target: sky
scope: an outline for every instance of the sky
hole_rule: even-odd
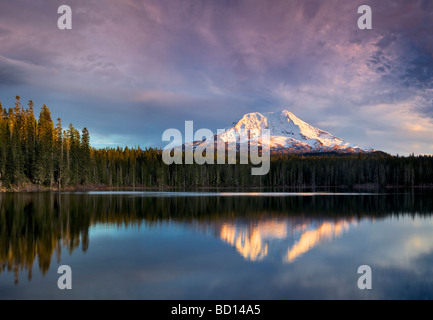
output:
[[[0,100],[4,107],[13,107],[16,94],[24,104],[33,99],[37,111],[45,104],[49,107],[54,123],[59,116],[65,128],[71,123],[78,129],[88,127],[93,147],[139,146],[163,148],[162,133],[168,128],[177,128],[184,132],[185,121],[194,120],[194,129],[207,128],[216,133],[217,129],[226,128],[247,112],[268,112],[286,109],[305,121],[353,144],[394,154],[433,154],[433,2],[429,0],[368,0],[153,0],[47,0],[0,1]],[[61,30],[57,27],[58,7],[65,4],[72,8],[72,30]],[[372,10],[372,30],[358,28],[358,8],[368,4]]]

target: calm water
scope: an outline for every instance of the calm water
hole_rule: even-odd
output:
[[[433,193],[360,194],[300,193],[177,193],[155,192],[93,192],[89,193],[50,193],[0,194],[0,299],[275,299],[433,299]],[[72,290],[60,290],[57,286],[58,275],[57,270],[60,265],[69,265],[72,270]],[[372,270],[372,290],[359,290],[357,283],[360,276],[357,272],[359,265],[369,265]]]

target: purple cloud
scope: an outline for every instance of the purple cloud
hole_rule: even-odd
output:
[[[288,108],[299,117],[353,143],[395,153],[433,153],[433,147],[427,138],[433,133],[432,114],[433,55],[432,22],[433,4],[429,1],[383,1],[370,4],[373,11],[373,30],[357,29],[358,8],[364,1],[297,1],[275,0],[203,1],[145,0],[112,1],[80,0],[69,1],[73,14],[73,30],[57,29],[57,7],[65,3],[59,1],[39,2],[20,0],[0,3],[0,88],[2,105],[12,105],[15,95],[34,100],[37,106],[47,103],[55,117],[61,116],[65,124],[72,122],[78,127],[88,127],[98,138],[98,145],[104,145],[104,136],[110,136],[106,143],[123,145],[162,146],[161,135],[169,127],[182,128],[185,120],[194,120],[198,127],[207,127],[213,130],[224,127],[246,112],[269,111]],[[415,121],[422,127],[410,126]]]

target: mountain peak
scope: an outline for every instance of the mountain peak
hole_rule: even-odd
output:
[[[233,122],[234,126],[225,130],[219,137],[224,142],[244,141],[250,143],[257,143],[257,137],[261,137],[263,129],[270,129],[270,148],[273,153],[295,153],[318,152],[344,152],[348,153],[367,152],[375,151],[371,149],[365,149],[358,146],[351,145],[342,139],[334,136],[328,132],[313,126],[300,119],[295,114],[283,108],[281,111],[273,112],[253,112],[243,115],[240,120]],[[214,143],[213,142],[202,142],[204,143]]]
[[[271,150],[278,152],[322,152],[326,151],[349,152],[369,152],[373,149],[365,149],[350,144],[342,139],[335,136],[326,131],[315,127],[300,119],[293,113],[286,109],[280,111],[272,112],[253,112],[245,114],[240,120],[235,123],[235,126],[225,131],[220,137],[225,141],[233,141],[233,139],[239,140],[240,138],[247,139],[252,139],[261,135],[262,129],[269,129],[271,137]]]
[[[291,112],[285,109],[281,110],[280,114],[283,116],[290,118],[296,118],[297,120],[297,117]]]

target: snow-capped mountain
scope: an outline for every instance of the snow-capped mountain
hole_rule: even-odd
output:
[[[239,121],[233,123],[234,126],[226,129],[223,133],[214,136],[214,144],[218,138],[225,142],[232,143],[236,140],[237,144],[244,142],[253,143],[257,143],[257,138],[262,136],[262,129],[270,129],[270,136],[269,145],[271,153],[299,153],[322,152],[343,152],[345,153],[372,152],[376,150],[363,148],[350,144],[342,139],[334,136],[327,132],[318,128],[314,127],[298,118],[292,113],[286,110],[279,112],[273,112],[261,113],[257,112],[245,114]],[[196,141],[193,143],[194,149],[198,146],[205,147],[213,141],[206,140],[204,141]]]

